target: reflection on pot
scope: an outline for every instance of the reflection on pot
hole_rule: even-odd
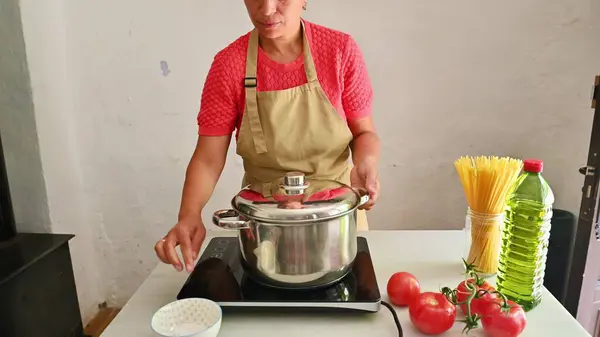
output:
[[[299,226],[291,225],[277,226],[253,222],[252,229],[242,230],[239,237],[242,260],[249,267],[251,273],[257,273],[277,287],[291,286],[291,288],[311,288],[325,286],[337,281],[345,276],[356,254],[356,228],[353,221],[355,214],[351,213],[343,217],[323,222]]]
[[[286,200],[282,202],[278,205],[279,208],[290,209],[301,209],[305,207],[302,202],[302,200],[297,200],[289,199],[291,200]]]
[[[276,258],[276,244],[272,241],[266,240],[268,241],[262,241],[259,245],[254,251],[255,256],[257,260],[258,269],[264,273],[270,274],[275,273],[278,269],[278,264]]]
[[[251,202],[255,205],[271,205],[275,204],[278,209],[301,209],[309,207],[314,204],[325,204],[329,203],[333,204],[338,203],[346,197],[349,192],[348,187],[327,188],[327,185],[323,186],[319,186],[322,190],[315,190],[314,186],[312,194],[290,195],[282,193],[277,193],[268,198],[258,192],[248,188],[239,192],[238,197]]]

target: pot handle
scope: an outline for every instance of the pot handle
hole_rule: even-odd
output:
[[[213,224],[221,228],[228,230],[233,230],[246,229],[250,228],[247,220],[242,219],[236,211],[231,209],[217,210],[213,215]]]
[[[370,195],[366,188],[355,188],[355,190],[359,195],[360,196],[359,207],[367,203],[370,199]]]

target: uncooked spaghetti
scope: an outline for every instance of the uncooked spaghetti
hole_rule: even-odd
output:
[[[507,196],[519,175],[523,165],[522,160],[506,157],[486,156],[470,157],[464,156],[453,162],[463,187],[469,209],[468,211],[466,229],[470,231],[470,244],[467,262],[474,265],[475,269],[482,274],[492,274],[496,272],[498,265],[502,225]]]

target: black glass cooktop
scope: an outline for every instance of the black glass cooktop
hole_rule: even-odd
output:
[[[236,237],[215,237],[210,241],[178,295],[177,299],[196,297],[207,298],[216,302],[225,310],[249,310],[249,311],[274,309],[278,311],[285,309],[300,311],[304,309],[313,310],[375,312],[379,311],[381,298],[367,242],[364,237],[358,237],[357,254],[351,270],[345,277],[338,282],[324,288],[305,290],[295,290],[279,289],[263,285],[253,280],[242,265],[238,241]]]

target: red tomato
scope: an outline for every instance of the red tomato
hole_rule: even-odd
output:
[[[420,284],[413,274],[406,272],[397,272],[390,277],[387,284],[387,291],[390,301],[397,306],[408,306],[411,302],[417,298],[420,293]]]
[[[490,301],[494,301],[499,296],[492,292],[496,290],[491,284],[486,281],[482,280],[478,280],[471,278],[461,282],[457,287],[456,298],[457,302],[465,302],[469,297],[472,291],[466,286],[469,284],[479,291],[480,298],[474,298],[471,302],[471,314],[482,314],[482,308],[480,308]],[[468,312],[467,307],[467,303],[459,305],[463,314],[467,315]],[[487,293],[483,294],[482,295],[483,291],[490,291]]]
[[[409,305],[409,314],[412,324],[421,332],[425,334],[434,335],[440,334],[450,329],[454,324],[456,316],[456,306],[449,301],[444,294],[433,292],[422,292],[418,298]]]
[[[506,302],[506,306],[502,306],[504,300],[498,299],[490,302],[483,308],[483,316],[481,320],[484,330],[488,337],[517,337],[522,333],[526,326],[526,315],[522,307],[514,302],[509,300]]]

